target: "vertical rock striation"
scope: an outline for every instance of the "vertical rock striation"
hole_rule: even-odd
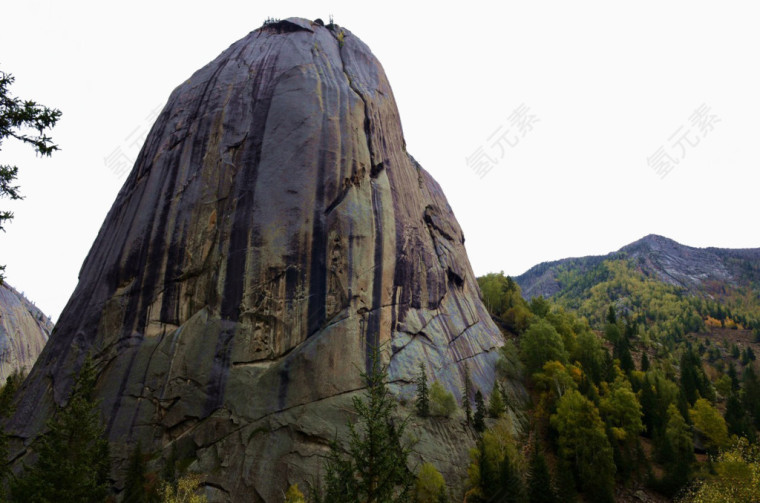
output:
[[[16,370],[26,372],[31,369],[46,343],[53,328],[53,323],[38,308],[12,287],[6,283],[1,283],[0,288],[0,384],[4,384],[7,377]]]
[[[358,374],[372,346],[381,345],[395,393],[410,398],[419,361],[425,361],[431,376],[459,395],[467,362],[475,385],[489,391],[501,336],[486,312],[464,248],[464,237],[439,186],[407,152],[394,97],[381,65],[362,41],[340,27],[293,18],[256,29],[178,87],[155,123],[80,272],[79,283],[25,386],[14,424],[19,451],[39,433],[54,403],[63,402],[86,352],[92,352],[99,367],[98,391],[107,421],[114,452],[122,461],[134,443],[166,453],[173,446],[203,474],[210,496],[215,500],[280,501],[287,483],[306,481],[319,471],[327,444],[343,426],[350,397],[363,386]]]

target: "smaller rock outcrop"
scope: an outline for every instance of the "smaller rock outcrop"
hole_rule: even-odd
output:
[[[0,288],[0,383],[4,383],[6,378],[15,370],[24,370],[28,372],[34,364],[46,343],[53,328],[53,323],[42,311],[20,293],[6,283],[1,283]]]

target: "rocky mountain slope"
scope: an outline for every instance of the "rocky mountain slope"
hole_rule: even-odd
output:
[[[36,306],[4,281],[0,286],[0,383],[4,383],[6,378],[15,370],[19,370],[27,372],[31,369],[46,343],[53,328],[53,323]]]
[[[561,272],[572,270],[582,274],[588,272],[605,260],[629,260],[635,268],[645,275],[695,294],[705,294],[709,296],[720,296],[727,290],[745,288],[760,291],[760,249],[730,249],[689,247],[662,236],[649,235],[608,255],[565,259],[537,265],[515,279],[522,289],[525,299],[537,296],[551,297],[571,285],[562,283]]]
[[[380,345],[395,394],[411,397],[419,362],[425,362],[431,380],[439,380],[459,398],[467,364],[475,386],[487,393],[493,384],[493,367],[503,338],[484,308],[465,250],[463,234],[439,186],[407,152],[394,97],[382,67],[366,45],[350,32],[337,26],[293,18],[267,24],[240,40],[177,88],[160,114],[81,269],[80,280],[50,340],[26,382],[11,427],[14,437],[13,454],[20,462],[57,404],[63,403],[86,354],[93,354],[99,373],[97,388],[116,462],[117,488],[124,475],[124,461],[138,440],[157,465],[174,449],[189,469],[206,474],[203,482],[211,501],[280,501],[289,483],[307,483],[320,472],[329,440],[343,437],[351,398],[363,387],[359,375],[373,346]],[[435,441],[439,452],[466,450],[461,433],[446,431]],[[446,454],[438,468],[446,474],[467,469],[452,454]]]

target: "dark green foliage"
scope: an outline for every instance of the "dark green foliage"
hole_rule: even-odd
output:
[[[617,323],[617,319],[616,312],[614,306],[610,305],[608,309],[608,310],[606,318],[607,323],[611,325],[616,325]]]
[[[58,410],[56,414],[48,423],[49,431],[39,439],[35,447],[38,457],[36,464],[26,469],[22,475],[11,484],[11,491],[14,501],[35,502],[91,502],[104,501],[109,491],[108,476],[110,468],[109,446],[104,434],[105,430],[100,414],[97,401],[93,396],[97,376],[94,364],[88,356],[81,368],[66,405]]]
[[[641,359],[640,364],[640,370],[644,372],[648,371],[650,367],[650,364],[649,359],[646,352],[642,351]]]
[[[513,340],[509,339],[505,341],[505,344],[499,350],[499,359],[497,360],[496,367],[497,376],[503,379],[523,380],[524,375],[524,367],[520,359],[519,351]]]
[[[554,503],[557,501],[553,490],[553,485],[550,473],[544,456],[539,447],[538,442],[535,442],[530,460],[529,467],[527,486],[528,499],[529,503]]]
[[[0,71],[0,147],[5,139],[10,137],[32,146],[35,152],[43,156],[50,156],[58,147],[52,143],[52,139],[45,135],[45,131],[55,126],[61,115],[59,110],[46,107],[29,100],[23,100],[12,95],[9,89],[15,79],[11,74]],[[10,165],[0,165],[0,198],[6,197],[12,200],[22,199],[18,186],[14,185],[18,172],[18,167]],[[0,211],[0,230],[4,230],[4,222],[13,219],[13,213],[8,211]],[[37,134],[30,134],[25,131],[35,130]],[[0,266],[0,273],[4,270],[5,266]],[[2,283],[2,274],[0,274],[0,283]]]
[[[174,485],[178,479],[177,472],[178,456],[176,443],[172,443],[170,453],[162,468],[161,476],[162,480],[169,484]]]
[[[686,333],[704,330],[704,323],[699,312],[699,302],[684,296],[681,289],[644,275],[633,262],[622,257],[616,257],[597,262],[591,269],[561,271],[557,277],[562,289],[555,297],[560,305],[576,310],[578,314],[585,316],[594,328],[602,328],[606,325],[619,328],[606,334],[611,342],[620,331],[620,312],[613,318],[609,316],[609,306],[623,303],[632,323],[646,323],[646,330],[653,339],[662,339],[676,338]],[[609,323],[609,319],[614,319],[615,323]]]
[[[539,372],[546,362],[554,360],[566,363],[568,358],[562,338],[553,325],[541,317],[533,322],[526,331],[521,340],[521,355],[528,371],[532,373]]]
[[[613,448],[615,464],[617,468],[617,472],[623,481],[627,481],[637,467],[637,453],[639,449],[639,436],[643,429],[641,406],[636,395],[633,391],[630,383],[626,377],[620,376],[610,385],[610,389],[601,400],[600,406],[606,425],[606,431],[610,444]]]
[[[5,418],[9,417],[13,411],[13,400],[17,391],[25,378],[25,372],[18,370],[14,370],[6,379],[5,383],[0,390],[0,417]]]
[[[444,386],[438,381],[434,381],[429,391],[430,399],[430,410],[429,412],[431,416],[446,417],[451,417],[457,409],[457,405],[456,400],[453,394],[444,388]]]
[[[689,349],[684,352],[681,358],[681,388],[689,405],[693,405],[698,397],[708,398],[712,398],[712,391],[710,383],[703,370],[701,364],[699,357],[696,353]]]
[[[473,427],[477,432],[482,433],[485,429],[485,408],[484,399],[482,393],[478,390],[475,395],[476,408],[473,419]]]
[[[496,439],[493,430],[488,430],[483,436],[478,439],[476,457],[476,461],[478,476],[478,484],[473,493],[467,496],[467,502],[478,503],[503,502],[508,503],[523,503],[527,501],[527,497],[523,481],[514,460],[510,454],[510,449],[506,449],[494,443]]]
[[[575,349],[571,355],[571,359],[580,363],[586,375],[597,385],[602,381],[606,374],[606,359],[609,357],[608,352],[601,342],[600,338],[590,331],[586,330],[577,335]]]
[[[13,400],[17,391],[25,377],[24,371],[14,370],[6,379],[5,383],[0,390],[0,423],[10,417],[14,411]],[[5,501],[6,483],[10,474],[10,466],[5,462],[9,457],[7,436],[4,428],[0,428],[0,501]]]
[[[571,463],[577,478],[590,501],[607,503],[612,501],[612,493],[615,471],[613,452],[605,432],[605,428],[595,404],[574,390],[566,393],[559,400],[556,413],[551,418],[551,424],[557,432],[559,452],[561,458]]]
[[[673,497],[683,488],[690,478],[691,470],[695,457],[691,430],[675,405],[671,405],[667,411],[668,418],[665,432],[658,442],[658,456],[665,469],[665,476],[661,479],[653,482],[653,486],[659,491],[667,496]]]
[[[149,503],[150,500],[147,485],[147,472],[146,461],[139,441],[129,458],[122,503]]]
[[[743,400],[742,400],[745,410],[752,416],[754,427],[760,429],[760,382],[752,366],[747,366],[743,374]]]
[[[646,381],[645,380],[639,393],[643,416],[642,421],[645,429],[644,434],[651,438],[655,430],[655,422],[659,422],[658,426],[660,426],[658,410],[657,411],[656,396],[652,384]]]
[[[616,373],[616,366],[613,358],[609,351],[604,351],[604,364],[603,368],[604,372],[603,376],[603,380],[609,382],[614,380]]]
[[[738,393],[734,392],[729,394],[726,403],[726,410],[724,416],[727,426],[729,435],[735,435],[749,439],[751,441],[755,441],[755,432],[751,420],[741,402]]]
[[[513,461],[506,452],[505,456],[500,464],[499,487],[495,501],[507,503],[523,503],[527,501],[527,496],[524,484],[519,472]]]
[[[665,377],[660,371],[650,371],[646,375],[640,391],[640,401],[643,415],[642,420],[645,430],[645,434],[651,438],[655,438],[664,433],[665,426],[667,422],[667,412],[668,406],[678,400],[679,391],[676,385]],[[688,415],[688,406],[684,409]]]
[[[752,364],[756,356],[749,345],[704,335],[719,326],[760,331],[760,303],[756,291],[743,286],[710,284],[703,293],[665,284],[657,276],[646,273],[642,263],[621,255],[580,266],[573,262],[557,271],[558,293],[550,299],[533,299],[529,305],[532,315],[530,326],[517,340],[528,374],[534,417],[541,436],[556,455],[556,493],[557,501],[574,501],[576,488],[582,489],[581,501],[612,501],[615,484],[641,483],[645,479],[665,496],[674,497],[695,478],[725,476],[694,456],[695,429],[705,445],[713,450],[729,444],[725,432],[755,441],[760,423],[760,381]],[[530,470],[526,479],[531,500],[540,500],[532,494],[552,483],[534,483]],[[550,337],[534,337],[542,321],[557,332]],[[726,397],[724,418],[717,411],[716,397]],[[638,442],[641,434],[651,438],[651,444]],[[635,363],[632,355],[634,350],[642,352]],[[588,322],[572,321],[582,315]],[[545,369],[543,363],[558,360]],[[572,386],[558,377],[565,376]]]
[[[604,332],[605,339],[606,339],[613,344],[613,348],[617,344],[622,335],[620,329],[617,324],[609,324],[609,323],[605,325]]]
[[[726,375],[730,378],[731,382],[731,389],[736,392],[739,388],[739,380],[737,372],[733,361],[731,361],[727,370]]]
[[[535,315],[542,318],[546,317],[550,310],[551,306],[549,302],[541,296],[537,297],[533,297],[530,302],[529,307],[531,312]]]
[[[749,362],[755,361],[756,358],[754,353],[751,348],[750,346],[746,347],[742,353],[741,357],[741,361],[743,365],[747,365],[751,363]]]
[[[492,273],[477,279],[483,298],[484,303],[489,312],[499,324],[508,330],[516,334],[522,333],[528,325],[531,315],[526,303],[522,297],[520,288],[513,279],[501,273]]]
[[[417,395],[415,405],[418,417],[428,417],[430,414],[429,391],[427,384],[427,380],[425,364],[421,361],[419,368],[419,374],[417,380]]]
[[[502,393],[499,386],[498,382],[494,382],[494,384],[491,395],[489,400],[488,413],[489,417],[493,418],[497,418],[501,416],[505,411],[505,404]]]
[[[618,338],[613,347],[613,357],[619,361],[621,370],[627,373],[635,369],[634,363],[630,351],[630,345],[628,337],[623,335]]]
[[[558,503],[575,503],[577,500],[577,491],[576,484],[571,464],[564,460],[559,460],[557,464],[557,473],[556,477],[557,491],[557,497],[556,499]]]
[[[736,359],[738,359],[740,356],[740,351],[737,345],[736,344],[732,344],[731,349],[731,356]]]
[[[495,500],[495,496],[500,488],[500,483],[499,478],[500,474],[498,465],[494,464],[487,456],[487,451],[484,439],[482,438],[478,440],[478,454],[479,482],[482,498],[476,498],[476,501],[486,502]]]
[[[405,421],[396,426],[394,420],[396,404],[387,387],[387,369],[381,365],[377,349],[371,354],[371,370],[361,374],[366,386],[363,398],[355,397],[352,402],[358,419],[350,425],[348,456],[342,454],[334,441],[326,466],[326,490],[324,501],[332,503],[354,503],[358,501],[373,503],[405,502],[409,500],[414,482],[414,477],[408,470],[406,466],[411,449],[401,441],[406,427]]]

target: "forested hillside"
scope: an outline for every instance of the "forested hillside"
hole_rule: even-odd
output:
[[[691,249],[657,236],[650,236],[609,256],[571,259],[538,266],[515,280],[498,273],[478,278],[485,304],[509,341],[503,352],[524,364],[524,377],[532,399],[523,405],[526,419],[522,435],[526,453],[516,465],[524,467],[523,480],[530,473],[528,456],[545,455],[558,501],[569,501],[577,497],[584,501],[760,501],[760,459],[757,441],[760,424],[760,388],[756,356],[760,348],[760,312],[756,250]],[[547,293],[525,299],[520,283],[530,291]]]

